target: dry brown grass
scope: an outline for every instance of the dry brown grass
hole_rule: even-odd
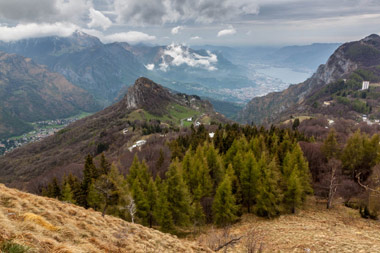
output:
[[[100,252],[212,252],[205,247],[201,247],[194,243],[181,240],[173,236],[151,229],[136,224],[132,224],[111,216],[102,217],[101,213],[79,207],[71,204],[63,203],[57,200],[37,196],[8,188],[0,184],[0,242],[8,240],[30,247],[32,252],[62,252],[60,253]]]
[[[313,201],[305,210],[300,211],[295,215],[285,215],[273,220],[269,220],[250,215],[243,216],[242,222],[238,223],[231,227],[230,234],[235,237],[244,236],[233,248],[229,248],[228,252],[247,252],[247,240],[249,240],[249,231],[255,230],[255,241],[256,245],[263,245],[263,252],[380,252],[380,221],[366,220],[360,217],[357,210],[350,209],[341,205],[336,205],[332,210],[326,210],[326,203],[317,203]],[[207,242],[212,230],[211,228],[198,238],[198,241],[202,243]]]

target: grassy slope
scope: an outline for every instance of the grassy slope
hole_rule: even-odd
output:
[[[182,241],[170,235],[135,224],[129,223],[117,218],[110,216],[101,217],[101,214],[92,210],[86,210],[82,208],[71,204],[63,203],[54,199],[50,199],[29,194],[8,188],[0,184],[0,245],[4,242],[10,240],[13,242],[30,247],[30,252],[142,252],[210,252],[210,250],[200,247],[193,243]]]
[[[250,215],[243,216],[242,222],[236,224],[231,228],[230,233],[239,236],[246,235],[249,231],[253,230],[255,239],[258,244],[262,243],[264,252],[306,252],[305,249],[310,249],[310,252],[380,252],[380,223],[377,221],[361,219],[358,211],[336,204],[333,209],[327,211],[325,203],[310,201],[305,209],[299,212],[295,215],[285,215],[273,220],[269,220]],[[232,248],[227,252],[246,252],[247,237],[244,237]],[[207,245],[210,240],[211,233],[208,231],[202,235],[198,239],[202,244]]]
[[[166,123],[173,126],[180,126],[181,120],[184,119],[191,117],[192,117],[194,121],[197,117],[201,115],[201,112],[182,106],[178,104],[172,104],[167,107],[168,112],[161,116],[154,115],[142,109],[141,109],[134,111],[128,115],[128,120],[132,121],[137,120],[159,120],[164,123]],[[184,126],[188,126],[188,123],[184,122]]]

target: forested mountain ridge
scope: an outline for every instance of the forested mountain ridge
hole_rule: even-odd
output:
[[[35,63],[33,60],[17,55],[0,52],[0,139],[5,137],[19,135],[33,128],[27,122],[57,119],[73,116],[83,111],[90,112],[100,109],[99,105],[89,93],[82,89],[75,86],[60,74],[50,72],[44,67]]]
[[[229,122],[221,115],[214,112],[210,103],[202,100],[198,97],[174,93],[146,78],[139,78],[121,101],[93,115],[78,121],[62,130],[53,136],[47,138],[38,143],[33,143],[20,148],[0,158],[0,181],[17,185],[21,188],[28,182],[32,180],[38,181],[48,175],[64,174],[68,171],[76,171],[80,173],[79,167],[84,156],[88,154],[97,155],[105,151],[109,151],[115,160],[132,161],[133,154],[137,151],[133,147],[139,139],[149,142],[163,144],[182,127],[198,124],[207,124],[222,122]],[[153,155],[158,156],[159,149]],[[151,148],[156,147],[152,143]],[[134,149],[132,153],[129,148]]]
[[[330,57],[326,64],[320,66],[317,71],[311,78],[300,84],[292,85],[287,89],[281,92],[271,93],[265,96],[252,99],[244,109],[240,113],[239,120],[243,122],[250,123],[252,122],[256,124],[280,122],[293,114],[312,113],[318,113],[321,107],[318,108],[318,103],[323,103],[325,99],[333,99],[334,92],[346,90],[354,92],[361,89],[361,85],[361,81],[372,77],[372,82],[377,80],[378,72],[377,67],[380,62],[380,37],[377,35],[371,35],[361,40],[343,44]],[[360,84],[348,84],[331,92],[327,86],[334,86],[341,79],[352,80],[360,83]],[[322,92],[323,94],[318,101],[312,100],[313,96]],[[329,113],[342,110],[332,110]],[[338,100],[341,105],[345,103]],[[343,113],[342,117],[346,117]],[[323,88],[327,91],[322,91]]]

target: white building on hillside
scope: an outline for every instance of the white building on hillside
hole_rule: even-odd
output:
[[[370,82],[368,81],[363,81],[362,86],[362,90],[366,90],[370,88],[369,87]]]

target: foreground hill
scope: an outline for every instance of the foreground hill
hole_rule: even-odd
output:
[[[5,137],[18,135],[31,129],[27,122],[56,119],[69,117],[78,114],[82,111],[91,112],[100,108],[91,95],[87,92],[71,83],[61,75],[56,73],[51,72],[44,67],[35,63],[29,58],[25,58],[21,56],[13,54],[8,54],[0,51],[0,139]]]
[[[101,217],[101,213],[86,209],[70,204],[64,203],[54,199],[45,198],[22,192],[0,185],[0,250],[7,245],[18,244],[29,248],[31,252],[100,252],[211,252],[211,250],[186,241],[182,241],[170,235],[110,216]]]
[[[134,155],[139,149],[130,149],[139,140],[147,141],[146,147],[149,151],[145,152],[146,160],[154,164],[159,153],[154,147],[159,144],[161,148],[166,148],[164,143],[177,134],[175,130],[193,124],[197,122],[207,124],[214,122],[225,122],[226,120],[223,116],[214,112],[212,106],[209,102],[201,100],[197,97],[174,93],[146,78],[140,78],[130,88],[122,100],[100,112],[78,121],[64,129],[40,142],[27,145],[16,150],[0,158],[0,182],[11,183],[19,188],[25,187],[25,183],[35,180],[38,184],[44,181],[49,182],[47,176],[62,176],[70,172],[77,174],[82,171],[84,158],[88,153],[94,156],[107,151],[107,156],[126,167],[130,165]]]
[[[240,222],[232,226],[228,230],[216,229],[212,229],[206,230],[204,234],[197,238],[198,242],[211,248],[217,248],[217,246],[236,238],[241,238],[236,244],[232,245],[228,248],[227,252],[257,252],[248,250],[255,248],[257,251],[260,247],[265,252],[380,252],[380,225],[378,221],[362,219],[356,210],[336,204],[333,209],[327,210],[325,202],[313,201],[310,200],[306,208],[300,211],[296,214],[282,216],[276,219],[270,220],[261,218],[251,215],[245,215]]]
[[[265,96],[252,99],[239,115],[239,120],[248,123],[254,122],[255,124],[279,122],[288,118],[292,115],[313,114],[322,114],[354,119],[357,119],[360,114],[366,114],[373,113],[375,118],[379,115],[380,105],[378,102],[379,92],[377,85],[373,86],[367,91],[361,92],[362,85],[362,81],[369,81],[372,83],[378,83],[380,79],[380,74],[378,68],[380,61],[380,37],[377,35],[371,35],[359,41],[344,44],[337,49],[325,65],[321,65],[312,77],[301,84],[293,85],[281,92],[271,93]],[[327,102],[327,108],[323,106]],[[332,103],[334,107],[329,107]]]

